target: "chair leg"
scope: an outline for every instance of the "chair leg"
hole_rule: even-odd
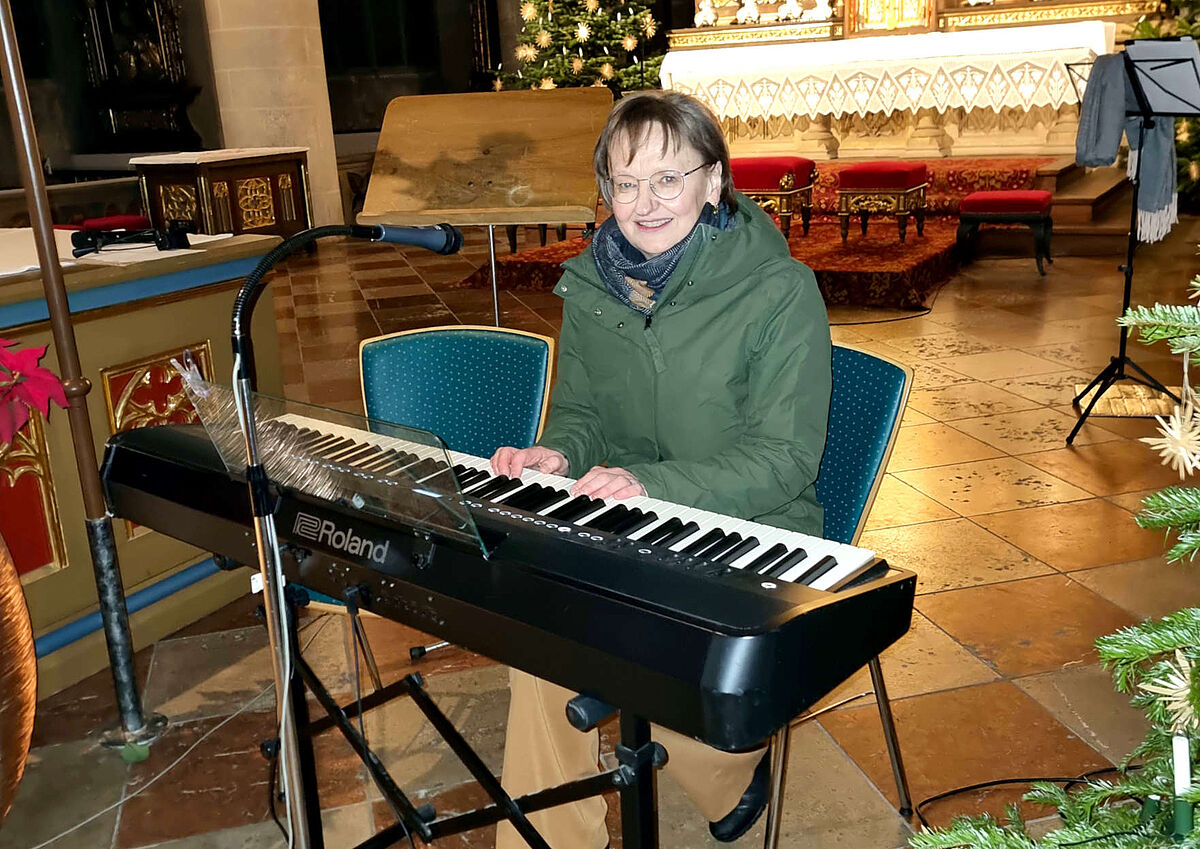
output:
[[[907,225],[908,221],[908,213],[899,213],[897,216],[897,223],[900,243],[903,244],[906,238]]]
[[[358,615],[350,614],[351,626],[358,637],[363,653],[365,664],[374,690],[379,691],[383,687],[375,658],[369,643],[366,632]]]
[[[812,214],[811,197],[806,203],[802,204],[800,213],[802,223],[803,235],[807,236],[809,232]]]
[[[911,817],[913,812],[910,790],[900,751],[893,718],[878,655],[868,664],[882,724],[899,800],[898,810],[902,816]]]
[[[780,829],[780,819],[782,812],[783,793],[786,781],[786,771],[790,738],[790,727],[785,725],[772,737],[767,757],[771,757],[771,782],[766,812],[764,849],[777,849]]]
[[[540,246],[545,247],[547,243],[548,224],[538,224]]]
[[[517,233],[517,225],[506,225],[506,230],[510,251],[510,253],[516,253]]]
[[[790,226],[792,215],[791,211],[786,213],[780,212],[779,217],[780,229],[786,241],[790,234]]]
[[[846,244],[849,230],[849,213],[839,213],[839,219],[841,238],[843,244]]]

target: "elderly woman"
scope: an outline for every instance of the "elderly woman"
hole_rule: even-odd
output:
[[[632,95],[616,103],[595,147],[594,166],[603,197],[612,211],[587,250],[569,263],[555,291],[565,302],[552,408],[540,444],[524,449],[500,448],[491,460],[496,474],[517,475],[525,469],[578,477],[572,493],[614,500],[643,495],[820,536],[823,516],[814,488],[825,439],[831,386],[830,339],[826,313],[811,270],[791,258],[786,242],[767,214],[733,190],[727,147],[716,119],[699,101],[673,91]],[[503,783],[513,797],[597,772],[598,735],[578,733],[565,719],[565,702],[575,694],[514,670]],[[726,754],[657,726],[653,735],[670,753],[667,768],[691,796],[718,840],[734,841],[755,823],[767,801],[768,770],[764,749]],[[532,815],[532,821],[554,849],[603,849],[607,842],[604,801],[598,797]],[[497,849],[521,849],[525,844],[509,825],[499,826]]]

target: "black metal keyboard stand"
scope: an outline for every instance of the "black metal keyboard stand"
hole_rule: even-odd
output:
[[[337,727],[360,759],[378,789],[400,820],[359,844],[355,849],[380,849],[406,843],[410,834],[427,842],[508,820],[532,849],[551,849],[527,818],[527,814],[610,792],[617,787],[621,801],[623,845],[629,849],[658,849],[655,769],[665,763],[665,750],[650,740],[650,723],[644,719],[624,714],[620,718],[621,742],[616,748],[617,768],[514,799],[502,788],[499,781],[424,689],[420,674],[411,674],[361,698],[361,710],[365,712],[399,697],[410,697],[493,802],[485,807],[439,819],[430,806],[414,807],[351,721],[359,715],[359,701],[341,707],[299,653],[297,609],[308,601],[306,590],[288,585],[286,626],[293,659],[289,699],[295,712],[303,792],[312,849],[324,849],[312,738],[331,727]],[[305,692],[311,692],[327,715],[310,721]]]

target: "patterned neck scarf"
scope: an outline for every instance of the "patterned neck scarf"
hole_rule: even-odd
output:
[[[706,204],[695,226],[682,240],[667,250],[649,259],[629,242],[619,230],[615,216],[608,219],[597,230],[592,244],[593,256],[597,270],[609,293],[618,300],[647,317],[651,314],[657,298],[670,279],[701,224],[707,224],[721,230],[731,230],[735,220],[724,203],[715,209],[711,204]]]

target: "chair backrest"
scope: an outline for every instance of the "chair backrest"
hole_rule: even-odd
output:
[[[434,432],[453,450],[489,458],[500,445],[527,447],[535,442],[545,420],[554,343],[551,338],[524,331],[491,327],[460,325],[407,331],[364,340],[360,346],[360,373],[367,416]]]
[[[816,493],[825,510],[824,537],[841,542],[853,543],[857,540],[885,470],[901,420],[911,380],[911,370],[905,366],[859,349],[835,345],[832,352],[832,391],[827,439],[816,483]]]

